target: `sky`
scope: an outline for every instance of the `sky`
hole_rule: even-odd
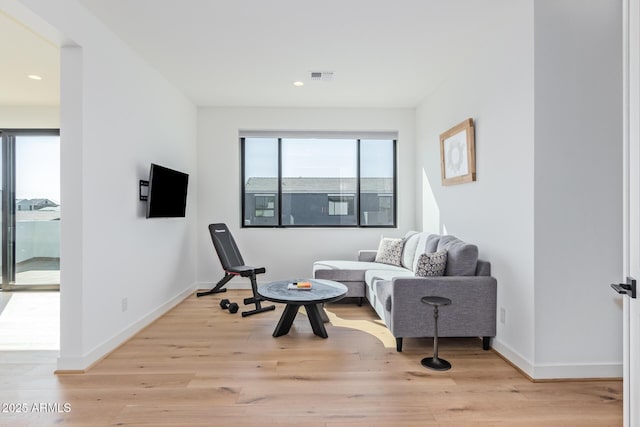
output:
[[[60,203],[60,145],[58,136],[18,136],[16,140],[16,199],[46,198]]]
[[[288,139],[282,138],[282,177],[355,177],[357,168],[357,141],[341,139]],[[245,138],[245,158],[246,177],[278,177],[277,154],[278,150],[276,138]],[[361,177],[393,177],[393,166],[391,161],[393,150],[392,140],[361,140]]]

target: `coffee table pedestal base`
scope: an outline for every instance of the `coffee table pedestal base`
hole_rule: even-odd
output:
[[[277,337],[288,334],[301,304],[287,304],[279,321],[273,333],[273,337]],[[318,304],[304,304],[305,309],[314,334],[320,337],[324,338],[328,337],[320,311]]]

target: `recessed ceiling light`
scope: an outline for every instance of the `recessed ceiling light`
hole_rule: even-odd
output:
[[[300,81],[296,81],[292,84],[297,87],[301,87],[304,86],[304,82]]]
[[[38,75],[33,74],[26,76],[30,79],[35,80],[42,80],[42,77]]]

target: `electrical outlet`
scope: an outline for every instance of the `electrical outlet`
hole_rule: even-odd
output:
[[[506,322],[506,309],[502,307],[500,309],[500,323],[505,324]]]
[[[122,298],[121,303],[122,312],[126,312],[128,309],[128,299],[129,298],[126,297]]]

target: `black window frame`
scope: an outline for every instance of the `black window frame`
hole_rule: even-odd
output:
[[[377,138],[364,137],[350,138],[356,140],[357,145],[356,192],[354,199],[356,224],[283,224],[282,221],[282,178],[282,140],[288,138],[285,136],[271,137],[277,139],[278,151],[278,157],[277,161],[278,165],[277,189],[276,198],[277,202],[276,211],[277,224],[261,224],[257,225],[249,224],[245,224],[246,197],[245,184],[245,174],[246,170],[245,159],[246,155],[245,146],[245,141],[248,137],[244,136],[240,136],[240,156],[241,160],[240,183],[241,194],[240,195],[240,228],[397,228],[397,207],[398,203],[397,180],[397,174],[398,170],[397,161],[397,138],[378,138],[381,140],[387,140],[392,142],[392,164],[393,168],[392,187],[393,192],[391,195],[393,204],[392,208],[393,220],[391,224],[363,224],[361,208],[362,204],[361,181],[361,153],[360,149],[362,140],[373,140]]]

